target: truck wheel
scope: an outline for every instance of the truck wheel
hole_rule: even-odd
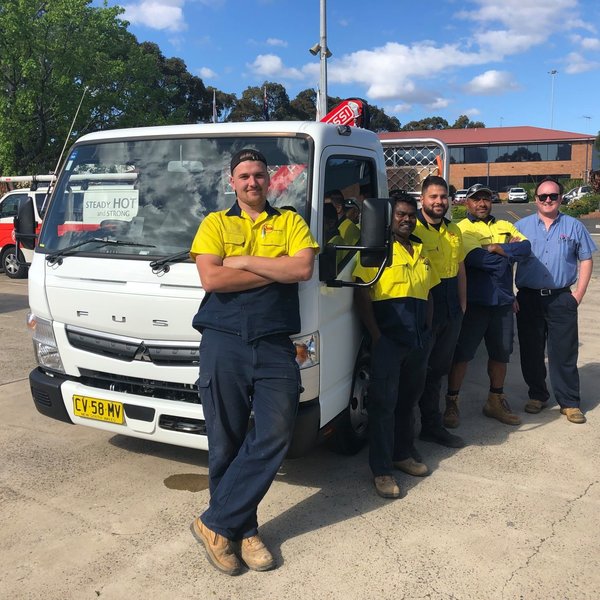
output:
[[[14,246],[10,246],[3,251],[0,261],[7,277],[14,279],[20,279],[26,276],[28,269],[27,265],[25,263],[25,259],[21,251],[19,249],[17,257],[16,249]]]
[[[335,425],[335,431],[329,441],[329,447],[336,452],[347,455],[355,454],[363,447],[367,440],[368,418],[366,407],[368,396],[368,388],[370,377],[370,355],[362,351],[356,364],[349,403],[346,409],[338,418]]]

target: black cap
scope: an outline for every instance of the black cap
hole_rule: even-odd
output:
[[[472,197],[477,194],[484,193],[491,198],[493,195],[493,191],[482,184],[476,184],[467,189],[467,193],[465,197],[467,199]]]
[[[242,149],[234,154],[231,159],[230,166],[230,170],[232,174],[234,170],[241,162],[248,161],[255,161],[262,162],[266,166],[268,164],[264,155],[260,152],[256,150],[252,149]]]

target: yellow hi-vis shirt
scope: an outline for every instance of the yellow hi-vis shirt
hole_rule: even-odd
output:
[[[445,279],[456,277],[458,273],[459,263],[464,260],[465,252],[461,231],[457,225],[443,218],[439,230],[424,220],[418,217],[414,234],[421,239],[425,250],[440,279]]]
[[[527,239],[513,224],[505,220],[497,220],[493,217],[486,222],[481,220],[472,221],[467,217],[459,222],[458,226],[462,233],[465,251],[465,255],[474,249],[496,243],[501,244],[509,243],[513,237],[522,242]]]
[[[439,283],[440,279],[421,243],[412,238],[413,256],[396,240],[393,244],[393,255],[392,264],[385,268],[379,280],[369,288],[370,296],[373,302],[402,298],[414,298],[427,301],[430,289]],[[363,267],[358,260],[353,272],[354,277],[359,278],[365,282],[372,280],[378,271],[376,267]]]
[[[293,211],[281,210],[272,207],[267,203],[264,210],[254,222],[236,203],[230,209],[211,213],[207,215],[200,225],[191,246],[190,255],[194,258],[200,254],[211,254],[223,257],[247,255],[265,257],[293,256],[305,248],[312,248],[318,251],[319,247],[303,218]]]
[[[344,239],[345,245],[356,245],[360,238],[360,228],[352,221],[345,216],[338,224],[338,229],[342,238]]]

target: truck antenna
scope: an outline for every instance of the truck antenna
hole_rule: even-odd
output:
[[[84,97],[89,88],[90,87],[86,85],[80,100],[78,107],[74,116],[68,133],[66,137],[65,142],[62,149],[53,174],[57,175],[60,163],[61,163],[64,152],[67,146],[70,135],[73,129],[74,125],[82,104]]]

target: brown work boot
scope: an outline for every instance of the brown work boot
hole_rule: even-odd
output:
[[[429,474],[429,470],[426,464],[416,461],[412,456],[408,458],[400,461],[393,462],[394,468],[402,471],[410,475],[414,476],[421,477],[425,476]]]
[[[386,475],[384,476],[378,476],[374,477],[374,484],[378,495],[384,498],[401,498],[401,491],[395,479],[392,476]]]
[[[489,392],[487,403],[483,406],[483,412],[485,416],[495,419],[505,424],[515,426],[521,424],[521,418],[512,412],[504,394],[500,394]]]
[[[541,412],[547,406],[547,402],[535,399],[529,399],[524,407],[525,412],[532,414],[537,414]]]
[[[572,408],[561,408],[560,410],[561,414],[565,415],[570,422],[578,424],[582,424],[586,422],[586,418],[578,407],[574,407]]]
[[[241,563],[236,555],[233,551],[232,544],[230,540],[213,531],[204,525],[200,518],[195,518],[190,527],[192,533],[196,539],[204,545],[209,562],[219,570],[229,575],[236,575],[240,573],[242,569]]]
[[[460,415],[458,406],[459,396],[457,395],[451,396],[447,394],[445,398],[446,404],[446,408],[443,417],[443,423],[444,427],[449,428],[457,428],[460,423]]]
[[[242,539],[240,546],[240,555],[245,564],[252,570],[261,571],[266,571],[275,567],[275,560],[271,553],[258,535]]]

